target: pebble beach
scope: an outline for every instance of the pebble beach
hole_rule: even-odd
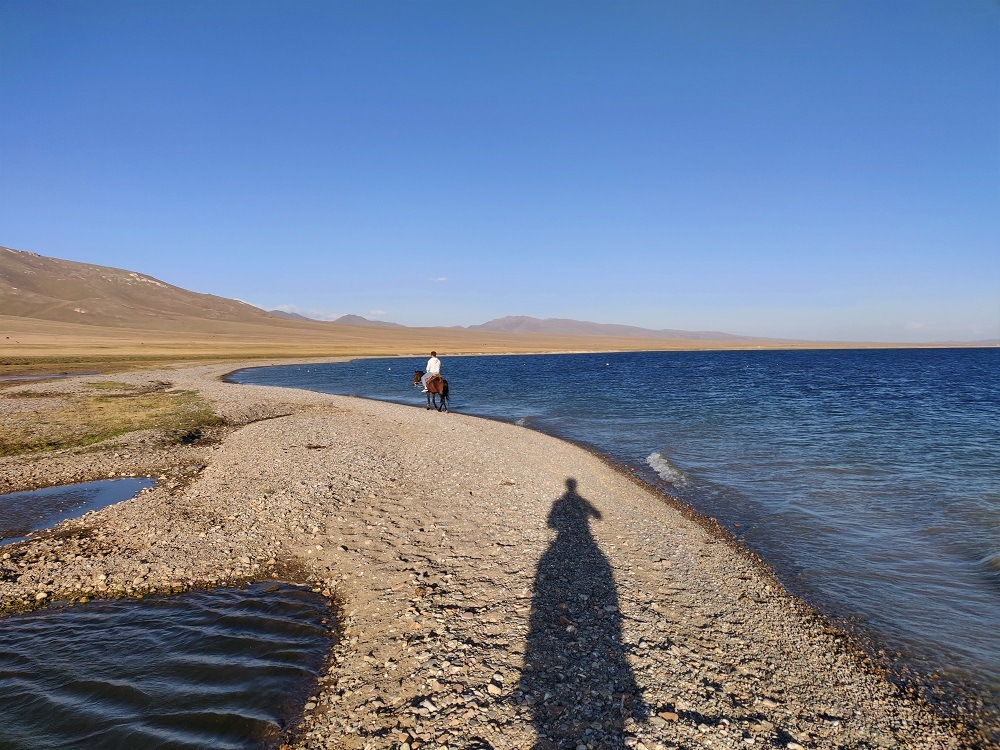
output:
[[[27,541],[0,548],[0,611],[9,613],[102,597],[131,597],[271,579],[292,580],[324,593],[337,613],[337,638],[327,668],[286,748],[539,748],[921,748],[987,747],[988,741],[936,713],[885,678],[846,638],[782,588],[762,564],[715,529],[601,458],[575,445],[514,425],[457,414],[305,391],[224,383],[234,364],[175,368],[107,376],[137,386],[155,382],[201,394],[225,422],[189,445],[168,443],[153,430],[131,433],[88,448],[0,458],[0,485],[3,493],[118,476],[152,476],[158,484],[132,499],[66,522]],[[83,378],[15,387],[71,393]],[[0,419],[17,420],[13,402],[0,397]]]

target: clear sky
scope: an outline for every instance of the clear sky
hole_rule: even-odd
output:
[[[692,0],[300,1],[213,0],[0,0],[0,244],[47,255],[141,271],[185,288],[320,315],[354,313],[410,325],[467,325],[510,314],[798,338],[913,341],[1000,338],[1000,6],[992,0]]]

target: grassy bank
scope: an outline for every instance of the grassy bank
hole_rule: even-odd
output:
[[[81,393],[62,394],[46,391],[43,384],[33,389],[4,392],[3,397],[8,400],[5,417],[0,424],[0,457],[43,451],[86,446],[136,430],[154,429],[165,433],[168,440],[182,442],[197,439],[205,428],[221,425],[223,421],[214,413],[206,400],[194,392],[169,389],[165,383],[142,387],[112,382],[87,383],[87,390]]]

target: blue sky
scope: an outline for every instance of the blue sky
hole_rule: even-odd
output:
[[[0,0],[0,244],[52,256],[137,270],[188,289],[328,315],[354,313],[414,325],[468,325],[509,314],[801,338],[912,341],[1000,338],[1000,6],[990,0],[700,1],[341,2]]]

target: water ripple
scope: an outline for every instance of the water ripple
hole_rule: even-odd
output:
[[[53,609],[0,619],[0,726],[4,727],[0,748],[11,750],[76,747],[129,749],[164,748],[275,748],[297,717],[323,666],[330,638],[325,622],[329,615],[323,598],[294,586],[258,584],[244,589],[219,589],[170,597],[94,602],[83,606]]]

